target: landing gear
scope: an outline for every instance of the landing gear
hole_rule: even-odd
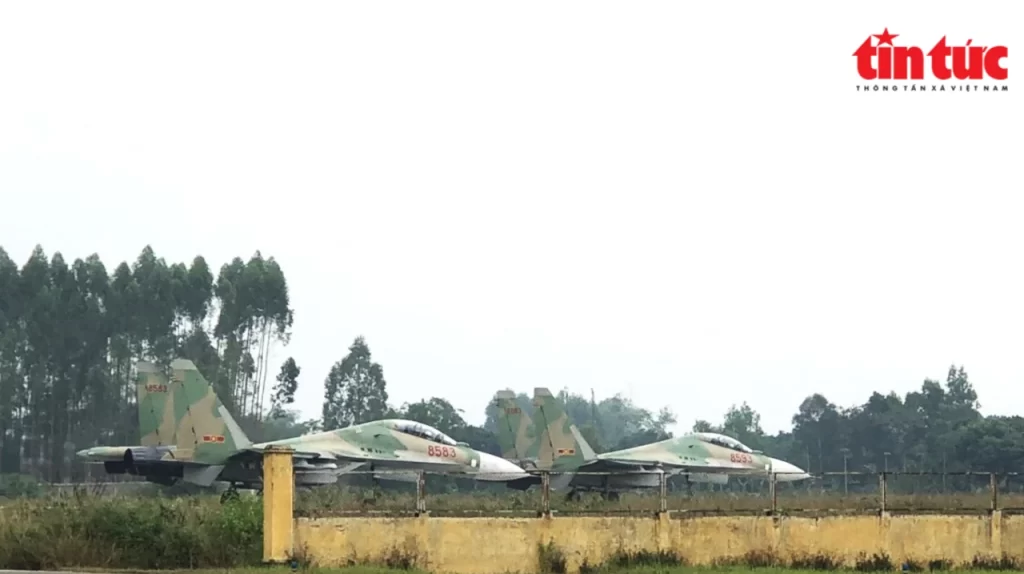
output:
[[[225,504],[231,501],[237,501],[240,497],[239,492],[233,483],[229,488],[222,493],[220,499],[221,504]]]
[[[604,481],[604,488],[602,493],[602,497],[608,501],[615,501],[619,500],[619,493],[611,488],[611,476],[605,476]]]
[[[566,501],[578,502],[582,500],[582,492],[576,489],[571,489],[566,495]]]

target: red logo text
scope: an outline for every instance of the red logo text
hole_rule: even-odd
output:
[[[973,45],[969,38],[963,46],[950,46],[945,35],[926,53],[922,48],[915,46],[895,46],[892,41],[900,34],[890,34],[887,28],[882,33],[869,36],[852,55],[856,58],[858,75],[865,80],[924,80],[926,67],[935,79],[979,80],[989,78],[996,80],[1006,80],[1008,76],[1007,64],[1008,48],[1002,45],[988,46]],[[877,45],[873,45],[873,38],[877,38]]]

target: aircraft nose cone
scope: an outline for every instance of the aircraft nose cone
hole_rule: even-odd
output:
[[[91,449],[83,449],[76,452],[76,457],[80,458],[84,458],[88,457]]]
[[[477,479],[483,481],[496,481],[500,482],[509,481],[530,476],[523,469],[510,461],[484,452],[479,452],[480,460],[480,467]]]
[[[788,462],[779,459],[771,458],[772,472],[776,473],[776,480],[780,482],[790,482],[808,479],[810,476],[806,471]]]

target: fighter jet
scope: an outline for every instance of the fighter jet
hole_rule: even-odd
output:
[[[685,473],[691,482],[726,483],[730,475],[758,475],[767,477],[774,473],[778,482],[790,482],[810,478],[806,472],[792,464],[755,451],[733,438],[717,433],[692,433],[641,446],[596,455],[569,418],[559,400],[546,388],[535,388],[533,401],[534,415],[541,423],[537,425],[516,402],[512,391],[500,391],[494,396],[498,411],[498,437],[503,457],[536,474],[542,470],[552,471],[550,486],[554,491],[570,487],[569,497],[583,490],[602,490],[609,498],[615,498],[622,490],[659,487],[661,473],[677,474]],[[523,485],[525,481],[519,481],[509,486]],[[582,472],[610,474],[578,474]]]
[[[409,420],[395,419],[379,420],[299,437],[254,444],[250,441],[193,363],[185,358],[171,362],[169,378],[150,362],[137,363],[137,387],[141,444],[130,446],[99,446],[78,451],[78,457],[92,463],[102,463],[107,473],[141,475],[148,481],[169,485],[179,481],[208,486],[216,482],[228,482],[231,488],[262,489],[262,451],[272,445],[292,447],[295,486],[313,486],[335,483],[340,474],[361,470],[400,470],[409,472],[376,475],[379,479],[415,480],[415,470],[436,471],[486,481],[507,482],[530,477],[521,467],[499,457],[473,449],[430,426]]]

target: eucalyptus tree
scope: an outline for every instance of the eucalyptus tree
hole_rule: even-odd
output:
[[[266,364],[275,343],[287,343],[292,322],[286,279],[278,263],[257,253],[245,264],[239,257],[223,267],[217,284],[206,260],[198,255],[189,262],[168,262],[146,245],[135,260],[108,267],[95,255],[69,262],[59,251],[49,255],[38,245],[20,268],[10,254],[0,249],[0,473],[28,472],[53,480],[63,480],[82,470],[72,462],[75,450],[94,444],[131,442],[138,435],[133,366],[138,360],[165,361],[179,354],[190,358],[206,371],[223,374],[215,382],[225,397],[242,397],[240,418],[259,421],[264,413]]]

